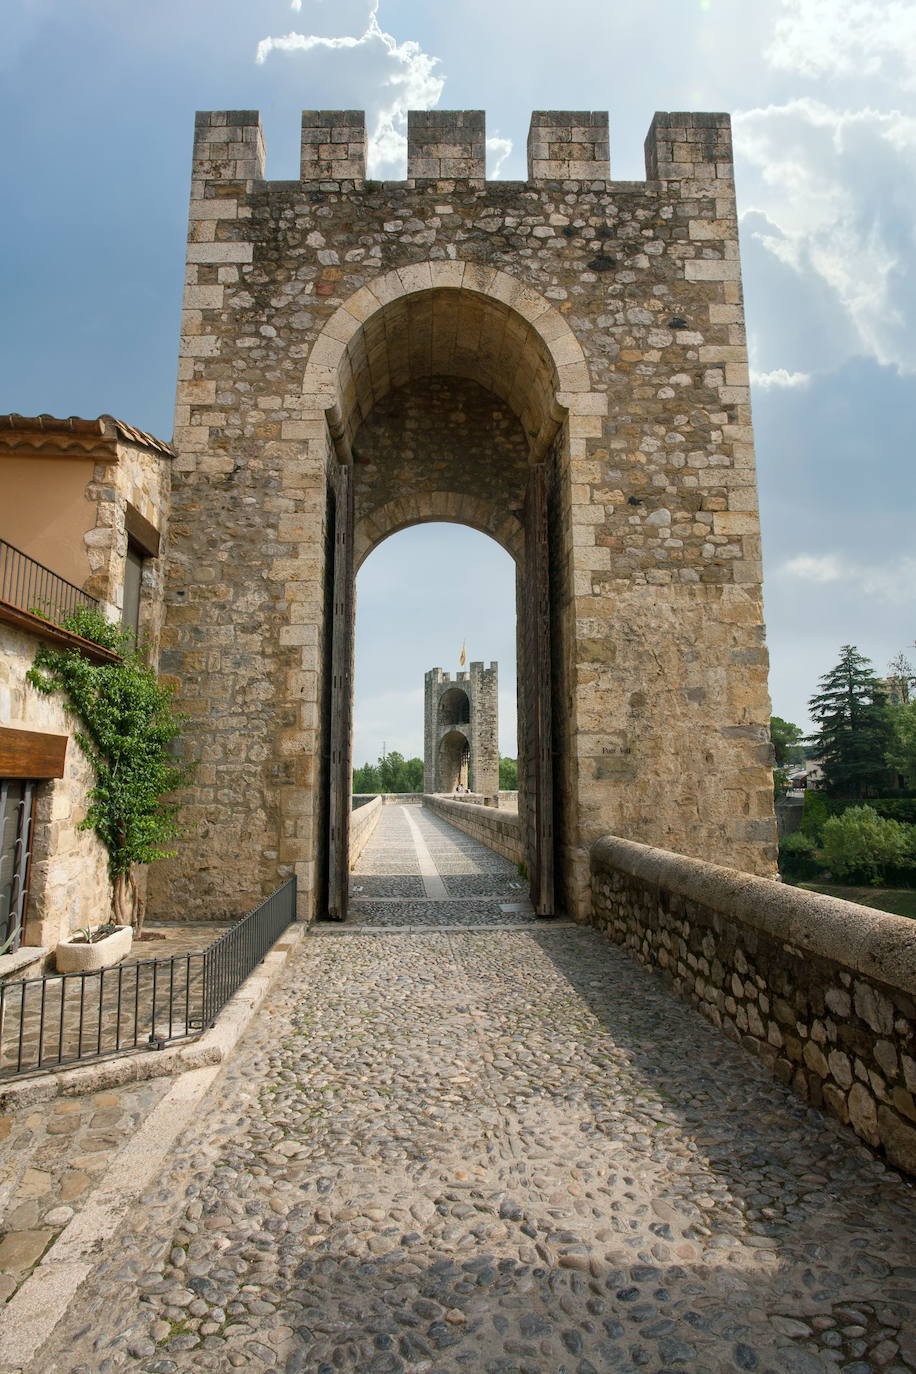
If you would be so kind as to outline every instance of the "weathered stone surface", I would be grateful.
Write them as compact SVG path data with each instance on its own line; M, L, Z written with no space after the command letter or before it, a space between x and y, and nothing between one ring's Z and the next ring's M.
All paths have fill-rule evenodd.
M592 930L495 914L517 878L514 867L459 833L429 808L386 807L352 878L357 923L317 926L158 1181L129 1215L31 1374L133 1368L148 1374L248 1371L475 1374L757 1370L757 1374L906 1373L913 1365L913 1191L845 1134L772 1081L650 974ZM426 918L413 915L420 858L408 810L442 879L485 895L492 912L485 926L460 900L428 901ZM372 882L393 888L386 903L357 892Z
M52 1230L38 1229L40 1230L11 1231L0 1240L0 1271L13 1272L28 1270L38 1261L53 1234Z
M893 1162L902 1167L916 1115L916 1103L906 1084L907 1050L914 1042L912 955L916 930L912 922L678 856L606 836L592 850L593 923L633 956L657 967L673 989L734 1038L807 1101L830 1112L874 1148L896 1141ZM843 1007L846 1015L826 1018L823 1010ZM885 977L866 980L862 974L875 968ZM854 999L844 993L852 984Z
M62 697L41 695L27 682L26 675L33 664L38 644L31 634L8 625L0 625L0 700L3 723L17 728L68 737L63 777L39 784L36 791L29 896L23 944L53 949L58 941L84 925L94 925L107 920L112 907L107 853L95 834L78 829L89 805L89 793L95 781L91 764L74 739L74 720L64 709ZM35 976L36 969L29 969L25 976Z
M265 182L258 118L248 111L208 113L198 120L178 401L164 667L181 684L179 704L192 718L189 752L202 760L187 816L193 835L180 860L155 875L154 910L192 912L204 903L240 912L294 870L307 914L316 910L323 799L319 786L327 660L328 477L337 462L353 463L358 556L404 525L432 519L461 520L496 537L526 569L521 516L528 466L543 462L548 477L550 590L559 870L565 909L584 918L588 904L588 845L609 831L766 874L775 859L753 453L727 116L663 115L649 132L646 184L607 181L607 117L593 112L538 112L532 124L530 183L485 183L481 112L411 115L408 182L381 186L359 180L362 125L355 112L310 112L303 124L303 182ZM534 676L520 665L522 715Z
M890 1161L897 1167L911 1174L916 1174L916 1126L912 1122L902 1121L899 1115L882 1104L877 1110L878 1131L882 1145Z

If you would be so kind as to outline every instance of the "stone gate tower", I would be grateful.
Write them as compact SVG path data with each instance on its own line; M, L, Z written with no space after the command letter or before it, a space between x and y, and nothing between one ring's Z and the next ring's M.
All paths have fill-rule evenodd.
M188 753L201 762L185 800L190 835L177 860L153 867L149 909L191 915L243 911L295 872L303 914L345 911L349 812L354 580L359 563L384 539L419 521L454 520L490 535L517 565L520 825L536 908L588 919L590 845L607 832L756 874L775 875L775 845L757 500L729 117L725 114L656 113L645 141L646 181L612 180L606 112L535 111L524 181L486 181L484 112L412 111L404 180L367 181L364 113L308 110L302 117L300 177L269 181L258 112L221 110L196 117L161 662L190 721Z
M493 796L499 789L498 707L498 667L495 661L486 669L483 662L471 662L468 672L459 671L454 679L440 668L431 669L425 675L424 786L425 792L453 792L459 784L474 792Z

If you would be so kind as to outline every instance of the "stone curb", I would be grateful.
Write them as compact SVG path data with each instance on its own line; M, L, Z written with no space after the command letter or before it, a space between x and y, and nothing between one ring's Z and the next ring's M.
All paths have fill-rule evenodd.
M11 1114L30 1109L61 1096L77 1096L219 1064L229 1055L275 979L304 938L309 928L303 921L291 925L277 941L218 1015L214 1025L197 1040L160 1050L126 1055L11 1083L0 1089L0 1114Z
M30 1107L60 1095L74 1095L169 1074L178 1075L174 1084L113 1158L100 1185L61 1233L4 1309L4 1321L0 1339L0 1374L18 1374L32 1361L63 1318L81 1283L89 1275L105 1242L111 1239L130 1207L160 1170L175 1140L191 1120L205 1094L277 978L308 933L306 923L295 923L284 933L221 1012L214 1026L192 1045L89 1066L55 1075L60 1082L12 1085L1 1104L6 1111ZM29 1095L27 1089L51 1088L40 1095ZM12 1102L10 1093L22 1089ZM137 1064L137 1072L124 1071Z

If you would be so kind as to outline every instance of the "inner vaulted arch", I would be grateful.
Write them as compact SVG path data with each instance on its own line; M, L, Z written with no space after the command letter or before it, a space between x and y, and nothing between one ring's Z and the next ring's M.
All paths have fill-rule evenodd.
M588 390L588 374L580 348L564 319L548 302L504 273L460 263L428 263L392 272L361 289L337 310L311 351L305 379L305 400L319 406L327 419L329 479L335 536L331 669L326 717L329 743L329 912L345 915L349 786L350 676L352 669L353 570L383 538L409 525L432 520L464 522L496 539L517 561L520 797L534 900L546 914L553 909L554 817L550 699L561 653L550 641L562 636L562 595L549 602L548 505L558 521L569 511L562 491L568 456L567 414Z
M438 710L438 722L440 726L452 726L469 723L470 719L470 702L465 690L456 687L444 692L440 699Z

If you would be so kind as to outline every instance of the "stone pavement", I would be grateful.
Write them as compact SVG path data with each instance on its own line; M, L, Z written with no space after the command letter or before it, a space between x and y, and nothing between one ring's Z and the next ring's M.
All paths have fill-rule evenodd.
M170 1081L164 1078L79 1096L59 1098L12 1115L0 1115L0 1303L6 1303L96 1188L127 1138L134 1133L169 1089ZM149 931L160 938L135 944L121 967L149 958L167 958L205 949L229 927L227 922L164 926L150 925ZM90 1011L86 1018L86 1039L89 1044L96 1026Z
M297 1374L593 1374L597 1371L710 1374L901 1374L916 1369L916 1216L911 1189L842 1130L795 1099L653 977L590 930L526 918L513 868L423 810L411 814L451 896L441 908L425 899L416 846L399 808L388 808L352 882L356 898L349 925L318 927L287 971L157 1183L144 1194L29 1374L265 1370Z

